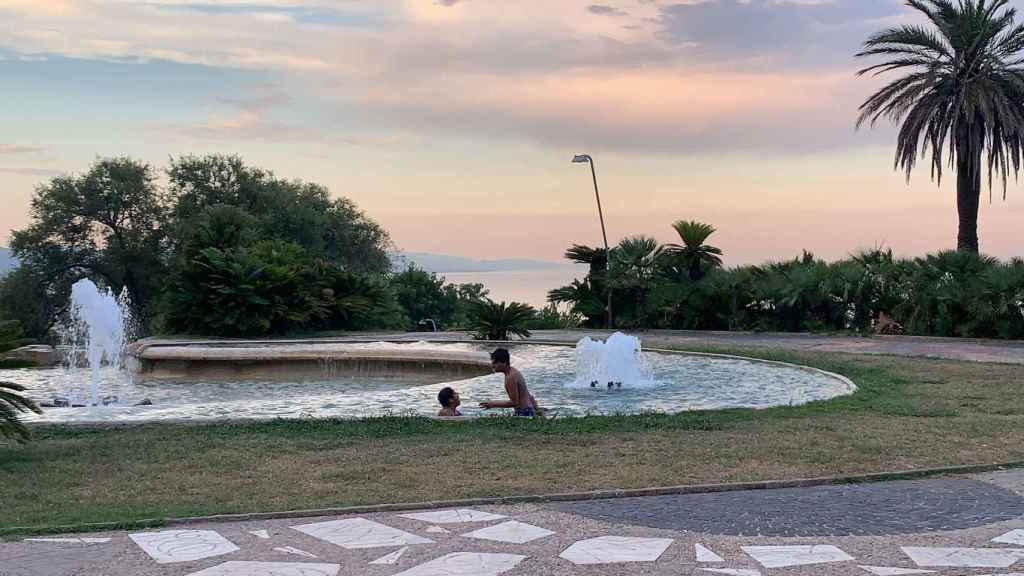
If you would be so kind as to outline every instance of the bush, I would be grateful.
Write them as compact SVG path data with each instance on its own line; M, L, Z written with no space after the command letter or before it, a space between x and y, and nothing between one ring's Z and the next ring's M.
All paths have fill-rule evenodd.
M531 334L527 326L534 317L536 311L529 305L515 302L508 304L504 302L496 303L488 299L474 304L471 315L470 326L476 333L477 338L483 340L509 340L511 334L523 338L529 338Z
M330 296L324 292L326 288L313 263L299 246L278 241L263 241L250 248L206 248L190 261L182 265L169 291L165 312L166 326L172 330L195 334L206 334L220 336L258 336L283 333L306 327L329 316Z
M621 265L612 269L613 305L617 327L711 330L800 331L873 331L882 313L901 325L906 334L998 338L1024 338L1024 260L1018 259L1003 263L993 258L961 251L944 251L914 259L896 259L890 250L877 249L860 252L837 262L825 262L806 252L793 260L727 269L710 266L702 276L687 274L687 267L674 262L671 250L661 258L660 272L654 279L626 273ZM570 304L573 311L586 315L588 325L603 326L601 296L589 288L596 278L591 276L550 292L549 301ZM637 250L625 244L613 249L613 261L624 260L615 251ZM658 254L653 246L644 246L645 253Z

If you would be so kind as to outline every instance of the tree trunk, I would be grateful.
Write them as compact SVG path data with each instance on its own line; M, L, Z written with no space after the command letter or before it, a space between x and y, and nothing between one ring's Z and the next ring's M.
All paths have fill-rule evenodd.
M966 134L962 132L958 140L957 169L957 204L959 223L957 247L959 251L979 253L979 244L977 227L981 188L981 170L982 142L972 134L969 127ZM974 126L976 132L980 127Z

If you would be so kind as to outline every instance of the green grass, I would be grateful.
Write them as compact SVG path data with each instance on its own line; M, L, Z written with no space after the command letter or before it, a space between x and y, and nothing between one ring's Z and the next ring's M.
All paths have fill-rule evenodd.
M127 522L183 516L604 489L758 480L903 470L926 467L1024 460L1024 396L1019 393L1024 366L839 354L714 349L814 366L846 375L860 386L852 396L795 407L625 416L601 416L547 420L502 418L456 423L397 417L356 420L301 420L209 425L151 425L116 429L59 427L38 427L32 444L0 446L0 485L4 486L0 530L97 522Z

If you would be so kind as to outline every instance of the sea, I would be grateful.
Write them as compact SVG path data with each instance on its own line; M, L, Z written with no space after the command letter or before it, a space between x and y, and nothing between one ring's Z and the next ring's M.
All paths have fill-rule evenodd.
M508 270L481 272L451 272L439 273L447 282L455 284L474 283L482 283L489 291L489 297L496 302L521 302L529 304L537 308L541 308L547 305L547 295L550 290L570 284L575 279L581 279L585 277L587 270L585 266L541 269Z

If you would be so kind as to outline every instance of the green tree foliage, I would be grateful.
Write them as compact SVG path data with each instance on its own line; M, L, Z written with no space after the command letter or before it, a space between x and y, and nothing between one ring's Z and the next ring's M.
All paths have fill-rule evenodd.
M321 279L315 273L313 264L300 246L279 241L262 241L250 247L220 249L211 247L203 250L186 266L182 268L169 292L166 319L169 330L186 333L202 333L221 336L254 336L283 333L308 326L327 317L331 303Z
M940 181L947 160L957 173L957 203L959 219L958 249L978 253L977 223L983 164L987 164L990 189L994 174L1002 180L1005 193L1009 171L1019 175L1021 155L1024 151L1024 68L1021 57L1024 50L1024 27L1016 23L1016 11L1007 0L908 0L907 4L926 16L928 25L904 24L875 34L868 39L858 57L883 57L884 61L862 69L859 73L877 75L895 71L903 74L876 92L861 105L857 126L884 118L900 124L896 153L896 166L910 175L918 159L930 150L931 175Z
M584 280L575 280L569 285L551 290L548 295L549 302L556 304L569 304L571 313L581 315L584 319L584 326L592 328L607 325L608 255L604 249L575 244L565 252L565 258L575 263L588 265L589 271Z
M16 321L28 337L35 339L45 339L55 320L64 309L70 295L70 284L52 282L45 274L27 266L21 266L0 280L0 317Z
M248 166L237 156L210 155L206 156L183 156L173 160L168 170L171 194L174 199L173 213L177 222L188 223L212 206L229 206L245 212L253 218L253 226L259 238L279 240L299 245L312 257L325 260L348 271L366 273L386 273L391 266L386 251L390 244L387 234L382 228L359 211L351 201L344 198L331 198L327 189L317 184L279 179L272 172Z
M413 326L421 320L433 320L439 328L457 328L467 326L470 321L474 305L485 300L488 293L482 284L446 284L444 277L424 270L414 265L409 265L405 270L391 275L389 284L395 293L398 302Z
M31 338L45 339L66 308L71 284L86 276L116 292L128 288L139 318L152 328L214 335L259 335L310 329L392 328L405 325L404 314L385 280L389 269L387 233L346 199L332 198L322 185L278 179L272 173L245 165L237 156L203 156L185 156L171 161L167 187L161 188L151 166L128 158L100 159L82 176L59 176L38 187L33 199L31 226L14 233L12 248L23 265L0 281L0 317L18 320ZM220 305L227 306L228 314L219 315Z
M790 260L724 269L721 265L721 251L705 243L714 228L700 223L682 222L675 225L684 244L660 247L649 237L628 238L612 251L611 277L617 326L632 328L662 328L710 330L823 331L873 331L882 315L894 320L909 334L971 337L1024 338L1024 260L1015 259L1003 264L996 259L964 251L945 251L914 259L897 259L889 249L864 250L836 262L824 262L808 252ZM549 293L549 302L569 304L571 313L584 315L584 326L603 326L602 294L594 294L591 275ZM586 250L574 249L568 257L574 261Z
M18 322L14 320L0 320L0 353L8 351L30 343L30 339L24 338L24 334Z
M531 334L528 328L530 323L536 316L536 310L526 304L514 302L506 304L505 302L497 303L487 298L473 304L470 322L470 328L475 332L477 339L488 340L509 340L511 334L523 338L529 338Z
M130 291L138 312L145 314L161 289L165 268L166 237L163 232L167 214L164 198L155 184L156 174L149 165L126 157L97 160L85 174L78 176L59 176L37 188L31 203L32 225L13 234L11 246L22 265L12 284L7 283L13 291L35 284L36 298L57 299L68 295L72 283L88 275L119 292L124 287ZM35 332L52 324L52 317L44 321L31 320L24 323L33 337L45 337L45 333ZM49 313L56 312L61 306L51 301L41 306Z

